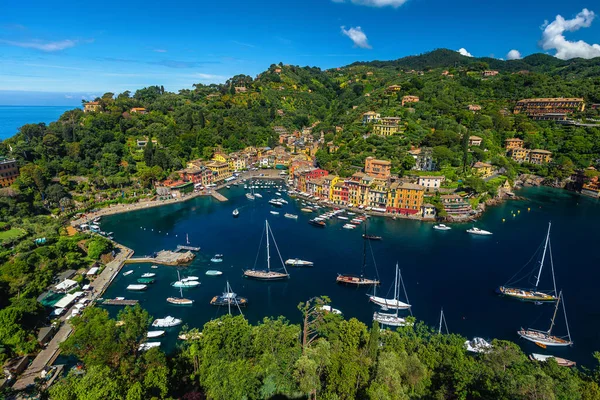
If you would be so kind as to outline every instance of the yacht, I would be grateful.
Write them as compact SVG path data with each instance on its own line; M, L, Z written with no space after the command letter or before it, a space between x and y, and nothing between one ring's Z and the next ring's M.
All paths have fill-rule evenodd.
M147 289L147 285L145 284L130 284L132 285L128 285L126 289L128 290L135 291L142 291Z
M156 276L156 274L154 273L145 273L141 275L141 278L151 278Z
M212 257L210 261L215 263L219 263L223 261L222 257L224 257L220 254L214 254L216 255Z
M200 283L197 279L197 277L192 277L193 279L187 278L181 279L180 275L178 270L178 281L174 282L171 286L178 288L192 288L197 286L201 284Z
M397 326L411 326L414 324L405 320L407 319L397 316L397 313L391 313L375 312L373 316L373 320L383 325L399 327Z
M152 324L153 327L173 327L181 324L183 320L170 316L166 316L168 317L156 319Z
M338 309L334 308L329 305L324 305L319 308L327 313L332 313L338 315L342 315L342 312Z
M254 193L254 196L257 198L262 198L263 196L259 193Z
M283 216L286 218L293 219L297 220L298 219L298 215L293 214L289 213L287 213Z
M166 332L163 330L158 330L156 331L148 331L146 337L149 338L155 338L159 337L164 336Z
M554 359L557 363L559 366L572 367L576 365L577 364L573 361L569 360L563 358L550 355L545 355L534 353L533 353L528 357L533 361L545 362L550 359Z
M285 261L286 266L287 265L297 267L310 267L314 265L313 262L309 261L302 260L298 259L289 259Z
M220 306L238 306L236 307L246 306L248 301L246 298L238 296L237 294L232 291L231 287L227 281L226 290L222 295L213 297L210 302L211 305Z
M279 212L275 211L270 211L271 214L275 215L279 215Z
M169 297L167 298L167 302L175 305L192 305L194 300L183 298L182 289L182 287L179 287L180 291L180 297Z
M471 340L467 340L464 344L467 351L475 353L486 353L492 350L492 345L481 337L476 337Z
M232 213L233 217L235 218L239 216L239 211L236 207Z
M488 231L473 227L473 228L466 230L466 232L471 234L484 236L491 235L492 235L492 233Z
M451 227L448 226L443 224L433 225L433 229L444 231L451 230Z
M139 351L146 351L152 348L159 347L161 344L161 342L144 342L146 343L141 343L138 348Z
M276 199L271 199L270 201L269 199L269 204L270 204L276 207L281 207L282 205L282 203Z
M310 224L315 226L324 228L326 226L325 222L321 220L321 221L314 219L312 219L308 221L309 223Z
M343 225L343 228L346 229L355 229L356 227L356 225L348 224Z
M127 276L133 273L134 271L132 270L130 270L125 272L124 271L123 276Z
M221 271L215 270L207 270L205 273L205 275L212 276L219 276L223 274Z

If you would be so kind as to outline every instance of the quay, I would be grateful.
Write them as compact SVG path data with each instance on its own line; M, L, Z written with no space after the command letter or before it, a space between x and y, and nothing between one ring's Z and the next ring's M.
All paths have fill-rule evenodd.
M134 300L130 299L131 300L125 299L105 299L101 304L105 305L124 306L133 306L137 304L138 304L138 300Z
M211 196L221 202L225 202L229 200L228 199L220 193L215 190L210 192Z
M196 247L183 245L178 245L175 251L176 252L178 252L182 250L192 251L196 252L200 251L201 248L200 247Z
M151 256L130 258L126 261L127 264L134 263L151 263L164 265L175 266L187 264L193 260L196 256L191 251L187 251L183 253L176 251L163 250L158 252L155 256Z

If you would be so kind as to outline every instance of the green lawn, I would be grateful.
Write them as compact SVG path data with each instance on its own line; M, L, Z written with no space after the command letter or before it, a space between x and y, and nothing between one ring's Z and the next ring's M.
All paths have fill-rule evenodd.
M25 230L18 228L14 228L4 231L0 231L0 241L9 240L17 238L25 234Z

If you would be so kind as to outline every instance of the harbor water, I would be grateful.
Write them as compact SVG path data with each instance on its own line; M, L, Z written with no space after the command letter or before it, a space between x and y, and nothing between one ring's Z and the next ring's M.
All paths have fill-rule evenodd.
M492 236L473 236L465 232L472 224L454 224L449 231L434 231L432 223L401 219L369 218L367 233L382 236L383 240L367 242L367 276L381 279L377 294L392 298L395 264L399 263L413 314L418 319L436 328L442 306L449 330L470 338L474 336L512 340L520 344L524 351L558 355L585 365L593 365L592 353L600 348L600 307L595 299L600 276L597 228L600 224L600 202L565 191L546 188L528 188L517 193L528 200L510 201L489 209L474 226L494 232ZM220 191L230 200L222 203L210 197L201 197L168 206L103 217L102 230L114 233L115 240L133 249L140 256L185 244L187 234L191 245L202 247L196 258L188 267L179 268L167 266L151 269L149 264L127 264L105 293L104 298L124 297L137 300L155 319L170 315L182 319L188 326L201 328L204 323L225 313L228 309L209 306L210 299L224 291L227 280L239 295L248 298L248 306L241 311L253 324L268 316L284 316L294 323L300 323L298 304L314 296L327 295L346 318L355 317L370 325L376 307L367 300L370 289L340 286L335 283L337 273L360 273L363 251L362 226L352 231L341 228L347 221L331 218L324 229L312 226L306 222L316 215L301 212L302 204L282 193L288 204L279 209L269 205L268 200L276 197L274 188L257 190L264 196L249 202L242 186ZM542 349L519 338L516 332L520 327L548 330L553 310L553 305L536 305L499 297L495 291L528 262L545 238L549 220L552 221L551 243L558 290L562 289L574 345L570 347ZM290 280L274 282L253 281L243 278L242 271L247 268L267 266L264 228L267 218L276 239L276 246L271 241L271 264L274 269L282 268L277 247L283 259L298 258L314 262L314 268L289 268ZM191 275L200 277L200 287L182 290L185 297L196 301L192 306L175 306L166 302L167 297L180 295L171 285L177 278L177 269L184 276ZM145 272L156 272L156 282L143 292L126 291L126 286L135 282ZM165 351L175 348L179 327L168 329L168 335L161 339ZM560 312L553 333L559 336L566 335L564 317ZM550 268L542 273L540 289L552 289ZM209 260L217 253L223 255L223 263L214 263ZM223 271L223 276L205 276L206 270ZM298 220L284 218L285 213L298 214ZM241 212L238 218L231 217L235 207ZM115 314L120 307L107 307ZM132 275L122 276L128 270L134 270Z

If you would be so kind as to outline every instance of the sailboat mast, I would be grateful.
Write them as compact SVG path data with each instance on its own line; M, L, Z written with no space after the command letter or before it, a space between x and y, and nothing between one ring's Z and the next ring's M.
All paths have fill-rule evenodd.
M399 272L399 266L397 262L396 267L396 276L395 283L394 296L395 314L397 318L398 316L398 310L399 290L398 278Z
M269 225L267 220L266 223L266 230L265 228L266 234L267 253L267 269L269 273L270 271L270 257L269 238Z
M547 235L545 242L544 249L542 257L540 264L540 267L537 275L535 287L537 291L537 289L541 276L542 271L545 259L549 241L550 235L551 226L551 222L549 222L549 225Z
M231 298L232 297L228 296L228 312L230 316L231 314ZM229 295L231 291L230 286L228 281L227 280L226 286L226 290L228 295Z
M562 295L562 290L559 294L556 304L550 327L548 331L548 335L551 335L551 332L555 323L555 320L557 313L559 305Z
M367 239L366 236L367 232L366 227L366 220L365 223L364 233L363 242L363 261L361 269L361 279L364 275L364 274L366 267L366 243Z
M441 334L442 323L443 317L443 307L441 310L439 325L438 334Z

